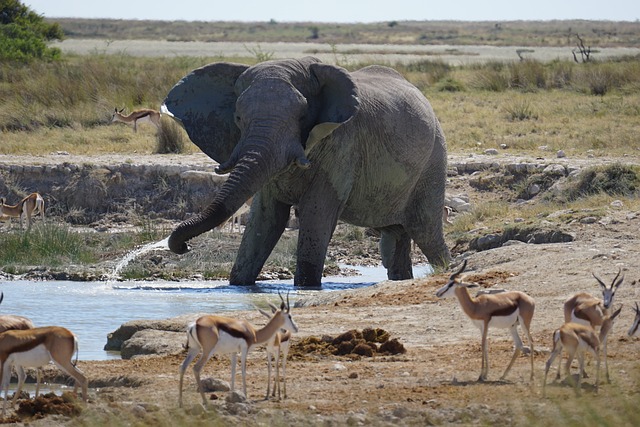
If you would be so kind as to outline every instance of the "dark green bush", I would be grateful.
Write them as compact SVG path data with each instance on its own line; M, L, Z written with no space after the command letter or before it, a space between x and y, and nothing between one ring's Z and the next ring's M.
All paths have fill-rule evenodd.
M45 22L43 17L32 11L17 0L0 0L0 60L28 61L34 59L58 59L61 53L59 49L47 47L47 42L54 40L63 40L63 31L57 23L49 24Z

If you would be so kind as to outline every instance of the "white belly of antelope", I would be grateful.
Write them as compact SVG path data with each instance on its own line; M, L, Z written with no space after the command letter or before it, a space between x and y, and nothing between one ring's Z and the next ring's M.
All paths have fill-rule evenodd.
M219 339L213 350L213 354L221 354L221 355L241 352L243 345L246 345L246 341L243 339L235 337L223 331L219 331Z
M489 328L509 328L515 324L518 320L519 309L515 311L509 315L505 316L494 316L490 318L489 324ZM484 326L484 320L473 320L474 325L476 325L481 331Z
M49 352L43 344L42 344L24 352L12 353L7 359L6 363L13 365L14 364L25 367L39 367L48 364L51 360L51 356Z

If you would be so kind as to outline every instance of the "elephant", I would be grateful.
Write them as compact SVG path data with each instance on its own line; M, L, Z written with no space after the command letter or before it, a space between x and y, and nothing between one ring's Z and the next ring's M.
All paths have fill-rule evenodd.
M263 266L285 229L292 205L297 207L299 226L294 286L320 287L328 245L339 220L379 231L381 258L390 280L413 279L410 251L412 238L432 265L446 266L451 258L445 242L442 223L447 165L447 152L444 134L429 102L419 90L392 68L373 65L351 72L313 57L298 59L269 60L252 66L226 62L213 63L194 70L179 81L167 95L161 110L182 125L192 142L219 164L214 171L230 175L206 209L185 220L174 229L169 238L169 248L178 255L190 250L187 241L221 224L253 196L250 214L229 279L231 285L253 285Z

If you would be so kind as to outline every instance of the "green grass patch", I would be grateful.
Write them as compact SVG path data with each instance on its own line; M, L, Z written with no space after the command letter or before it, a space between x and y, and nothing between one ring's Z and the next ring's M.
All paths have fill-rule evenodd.
M17 230L11 230L3 234L3 242L0 246L0 263L4 266L13 264L58 266L70 263L88 264L95 262L98 258L96 250L92 250L86 246L82 235L72 231L67 225L61 225L50 222L34 224L29 231Z

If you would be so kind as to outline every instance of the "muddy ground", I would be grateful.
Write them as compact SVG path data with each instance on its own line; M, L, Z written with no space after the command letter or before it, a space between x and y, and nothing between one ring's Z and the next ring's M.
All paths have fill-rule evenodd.
M485 383L476 382L480 371L480 334L454 300L437 300L434 292L447 281L448 274L399 282L386 282L364 289L324 295L292 311L300 330L293 339L294 345L287 366L287 399L264 399L266 384L265 352L261 349L249 354L247 400L239 403L228 402L229 392L207 392L207 411L202 408L191 371L185 377L185 408L178 409L178 368L185 356L150 356L131 359L78 363L90 380L89 403L78 403L66 394L66 403L80 410L78 414L40 415L8 412L6 420L33 425L112 425L117 420L123 425L230 425L461 425L478 424L501 425L602 425L606 420L612 424L638 425L637 406L640 400L639 340L625 335L633 320L635 302L640 300L638 255L640 248L640 213L624 207L606 207L606 213L595 221L569 221L561 226L576 237L572 242L545 244L514 243L486 251L459 254L457 260L468 259L468 279L488 288L502 288L525 291L537 301L531 333L534 341L534 380L530 380L530 364L526 356L520 356L505 381L498 381L512 354L512 344L507 330L490 330L489 377ZM553 382L555 367L549 376L546 399L542 395L542 383L553 330L563 324L562 302L579 290L600 294L592 271L609 284L620 268L625 277L614 302L625 306L609 338L608 359L611 383L602 382L597 397L594 393L595 361L586 366L591 377L584 380L580 398L565 381ZM351 329L380 328L400 342L407 352L390 355L358 356L296 350L296 345L311 337L336 336ZM230 380L229 359L216 357L206 365L202 376ZM474 197L483 197L463 181L452 181L451 186ZM265 324L259 313L235 313L257 324ZM55 374L55 367L46 370L50 376Z

